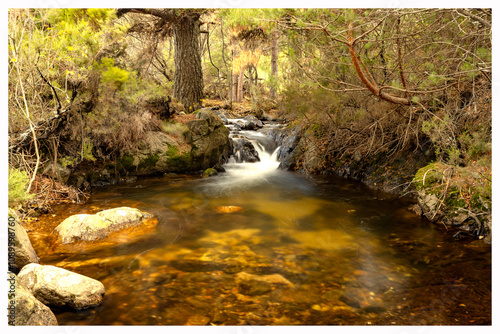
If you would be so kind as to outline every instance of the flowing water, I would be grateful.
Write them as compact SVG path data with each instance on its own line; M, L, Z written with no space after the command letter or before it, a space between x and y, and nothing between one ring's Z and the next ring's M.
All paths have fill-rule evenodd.
M149 178L130 184L123 184L97 189L86 204L78 205L60 205L51 213L30 226L30 237L42 263L58 266L95 278L104 284L106 291L102 305L88 310L55 310L60 325L356 325L377 324L415 325L438 324L446 325L491 324L491 249L476 241L458 241L408 210L409 202L372 191L360 183L331 177L308 177L279 170L274 149L259 132L244 133L255 145L261 161L257 163L227 163L226 172L206 179L190 176ZM154 214L159 224L115 234L104 241L55 246L52 231L65 217L80 213L92 213L121 206L135 207Z

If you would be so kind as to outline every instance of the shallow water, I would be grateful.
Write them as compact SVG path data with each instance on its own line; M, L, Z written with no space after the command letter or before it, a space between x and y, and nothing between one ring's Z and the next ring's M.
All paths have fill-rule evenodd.
M407 210L410 202L374 192L359 183L331 177L310 178L276 169L278 164L272 154L259 149L262 162L257 164L228 164L227 172L205 179L189 176L151 178L132 183L106 187L96 190L87 203L80 205L60 205L51 213L30 226L29 233L42 264L56 265L97 279L105 285L106 291L102 305L83 311L55 310L60 325L310 325L343 324L356 325L377 324L416 325L437 324L444 325L491 324L491 249L477 241L455 241L451 232L443 231ZM117 233L104 241L56 246L51 231L66 217L79 213L91 213L120 206L135 207L153 214L158 218L158 225Z

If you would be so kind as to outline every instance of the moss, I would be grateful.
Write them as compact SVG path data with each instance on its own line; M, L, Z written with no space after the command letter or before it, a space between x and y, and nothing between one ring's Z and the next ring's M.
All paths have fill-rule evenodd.
M464 199L460 197L460 189L459 189L455 187L451 187L448 191L446 195L444 203L446 207L450 208L450 213L457 211L454 209L459 208L463 208L467 207L467 203Z
M26 172L15 169L10 168L9 171L8 187L9 207L17 207L22 205L33 198L34 198L35 194L29 194L26 190L30 180L29 176Z
M186 152L186 153L178 155L171 155L168 161L169 169L172 171L187 171L191 169L192 161L192 155L188 152Z
M167 152L166 153L167 156L170 157L175 157L179 155L179 150L177 146L169 146L169 148Z
M204 178L214 176L218 174L217 170L216 170L213 168L207 168L204 172L202 176Z
M415 175L413 181L418 191L424 189L433 192L432 188L436 186L437 184L442 182L443 178L443 170L447 167L442 164L438 163L431 163L419 169Z
M149 155L144 159L139 162L138 169L149 169L155 167L155 166L159 159L160 159L159 154L155 153L157 154Z
M128 154L125 154L119 159L118 164L124 169L128 171L135 170L134 161L135 160L133 156Z

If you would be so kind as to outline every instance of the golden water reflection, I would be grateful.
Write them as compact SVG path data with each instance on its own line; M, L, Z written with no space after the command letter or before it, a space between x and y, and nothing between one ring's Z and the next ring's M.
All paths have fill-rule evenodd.
M100 280L107 287L103 304L93 309L78 311L57 310L56 315L61 325L275 325L458 324L486 324L491 322L491 256L489 248L480 246L464 247L407 210L408 203L397 199L382 199L358 184L336 179L318 179L315 183L291 174L286 182L266 184L255 188L214 195L206 190L212 181L187 178L163 178L139 181L136 186L122 185L99 189L85 205L63 205L31 226L29 233L43 264L53 264ZM88 213L128 205L153 213L158 220L146 226L117 233L102 241L56 246L51 232L60 221L72 214ZM467 313L463 312L461 305L467 305Z

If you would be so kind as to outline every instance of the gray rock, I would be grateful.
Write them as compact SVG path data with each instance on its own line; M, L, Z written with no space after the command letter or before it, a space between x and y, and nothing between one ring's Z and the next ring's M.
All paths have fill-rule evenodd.
M88 277L60 268L48 265L30 264L22 268L18 276L19 284L26 288L30 292L40 301L46 305L60 307L68 307L76 309L83 309L99 305L102 301L105 290L104 285L98 281Z
M248 139L244 138L232 138L233 146L233 155L235 158L236 162L255 162L260 161L259 155L252 143Z
M57 326L58 324L57 320L50 308L45 305L34 297L29 291L18 282L19 281L14 273L9 272L7 281L9 286L8 303L8 324L18 326Z
M54 162L53 161L49 161L44 167L42 173L43 174L48 176L51 177L54 175L59 182L65 183L67 182L71 174L71 169L62 165L58 163L54 166ZM54 172L54 168L55 166L55 170Z
M81 240L90 241L104 238L112 232L142 224L148 219L153 217L152 215L134 208L125 207L115 208L116 209L105 210L93 215L87 214L81 214L72 216L66 219L60 224L54 230L63 244L69 243Z
M228 118L224 115L222 114L220 114L218 115L221 120L225 125L229 124Z
M435 194L429 194L424 191L426 190L420 190L418 193L418 203L422 209L423 213L426 217L428 219L432 221L434 221L441 217L441 215L437 214L435 214L437 209L440 202L438 198Z
M249 127L246 129L250 130L254 130L257 128L262 128L263 126L263 125L262 121L257 118L257 117L253 115L249 115L243 118L247 123L245 124Z
M13 227L9 227L9 270L13 271L14 273L18 273L21 268L28 264L33 263L39 263L39 259L36 253L24 228L18 223L16 218L14 222L13 232L11 229Z

